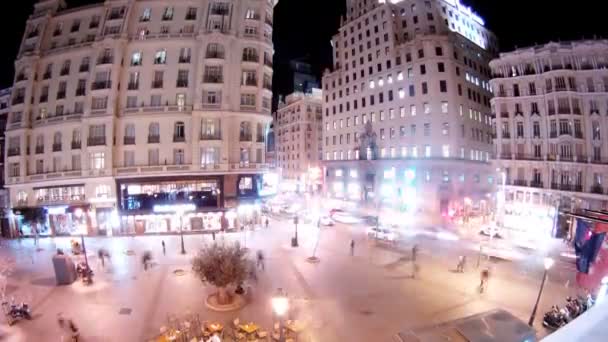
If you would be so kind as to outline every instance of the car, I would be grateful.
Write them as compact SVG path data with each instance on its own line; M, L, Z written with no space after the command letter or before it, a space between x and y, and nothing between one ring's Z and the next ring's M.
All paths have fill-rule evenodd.
M486 225L481 228L479 234L495 238L502 238L502 233L500 228L494 225Z
M380 240L390 241L393 242L397 240L398 239L398 235L396 231L383 227L371 227L367 229L367 233L368 237Z
M319 219L320 225L325 226L332 226L334 225L334 221L328 216L321 216Z
M372 216L368 215L362 217L364 223L369 226L376 226L380 223L379 222L378 216Z

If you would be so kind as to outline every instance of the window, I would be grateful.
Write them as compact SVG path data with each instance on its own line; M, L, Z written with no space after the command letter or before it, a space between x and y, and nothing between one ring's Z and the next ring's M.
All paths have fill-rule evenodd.
M154 64L166 64L166 51L165 49L161 49L156 52L154 60Z
M424 104L423 102L423 110L424 114L430 114L431 112L431 108L430 104L425 102Z
M141 16L140 17L140 22L146 22L150 21L151 13L151 9L149 8L144 8L144 9Z
M148 165L159 165L159 150L157 149L149 149L148 152Z
M183 149L174 149L173 152L173 164L176 165L181 165L185 164L185 154Z
M422 94L427 94L428 92L428 86L426 82L422 82Z
M438 72L445 72L445 67L444 63L440 62L437 64L438 68Z
M183 122L179 121L174 124L174 141L184 141L185 139L185 126Z
M425 145L424 154L426 158L430 158L431 156L431 146L429 145Z
M442 145L442 156L445 158L449 158L450 156L450 146L448 145Z
M219 148L217 147L205 147L201 148L201 164L202 166L213 165L219 164L220 159L219 152Z
M256 99L255 94L241 94L241 106L255 107L256 103Z
M72 170L81 170L82 166L81 165L81 158L80 154L76 154L71 156L71 162Z
M124 166L127 167L134 166L135 164L135 151L124 151Z
M414 105L410 105L410 115L412 116L416 116L416 106Z
M425 137L429 137L430 135L430 123L425 123L424 126L424 135Z
M159 123L155 122L151 123L150 123L148 132L149 138L152 137L158 138L160 135L160 128ZM158 142L157 140L156 142Z
M440 83L440 92L445 93L447 92L447 82L445 80L441 80Z
M443 54L442 47L435 47L435 50L436 56L443 56Z
M164 10L162 18L163 21L169 21L173 19L173 15L174 11L173 7L166 7Z
M449 123L445 122L447 123L443 123L442 128L442 135L446 135L445 136L449 135Z
M153 107L160 107L162 102L162 96L159 94L154 94L156 95L151 95L150 106Z
M90 168L93 170L100 170L105 168L105 153L103 152L93 152L95 153L90 153Z

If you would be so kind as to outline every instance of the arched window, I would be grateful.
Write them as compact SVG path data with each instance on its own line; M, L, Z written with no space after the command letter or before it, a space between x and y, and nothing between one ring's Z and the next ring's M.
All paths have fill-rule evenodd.
M185 126L183 122L179 121L175 123L174 128L174 141L178 142L179 141L184 141L185 139Z
M135 125L130 123L125 126L125 136L128 137L135 137Z
M61 132L56 132L54 135L53 140L53 144L56 145L61 145L62 137L62 136Z
M206 58L214 58L223 59L224 57L224 50L223 46L217 43L211 43L207 45L206 56Z
M159 143L160 138L160 134L159 123L157 122L151 122L149 126L148 143Z
M259 60L257 50L254 48L248 47L243 50L243 54L242 59L243 61L254 62L258 62Z

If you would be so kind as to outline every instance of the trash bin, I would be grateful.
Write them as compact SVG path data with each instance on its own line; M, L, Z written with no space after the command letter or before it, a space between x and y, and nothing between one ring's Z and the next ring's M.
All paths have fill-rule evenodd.
M295 237L292 237L291 240L291 246L294 247L298 247L298 243Z
M65 255L55 255L52 259L53 264L54 268L57 285L69 285L73 283L77 279L77 275L74 263L70 257Z

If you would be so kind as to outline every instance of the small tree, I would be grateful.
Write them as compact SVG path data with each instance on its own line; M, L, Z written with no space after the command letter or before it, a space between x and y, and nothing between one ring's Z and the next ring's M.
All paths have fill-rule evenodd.
M233 298L227 290L228 286L242 283L247 275L249 263L246 257L246 251L237 243L233 245L219 245L215 243L208 248L201 250L192 260L192 268L194 272L204 284L211 284L217 288L217 300L220 305L230 304Z

